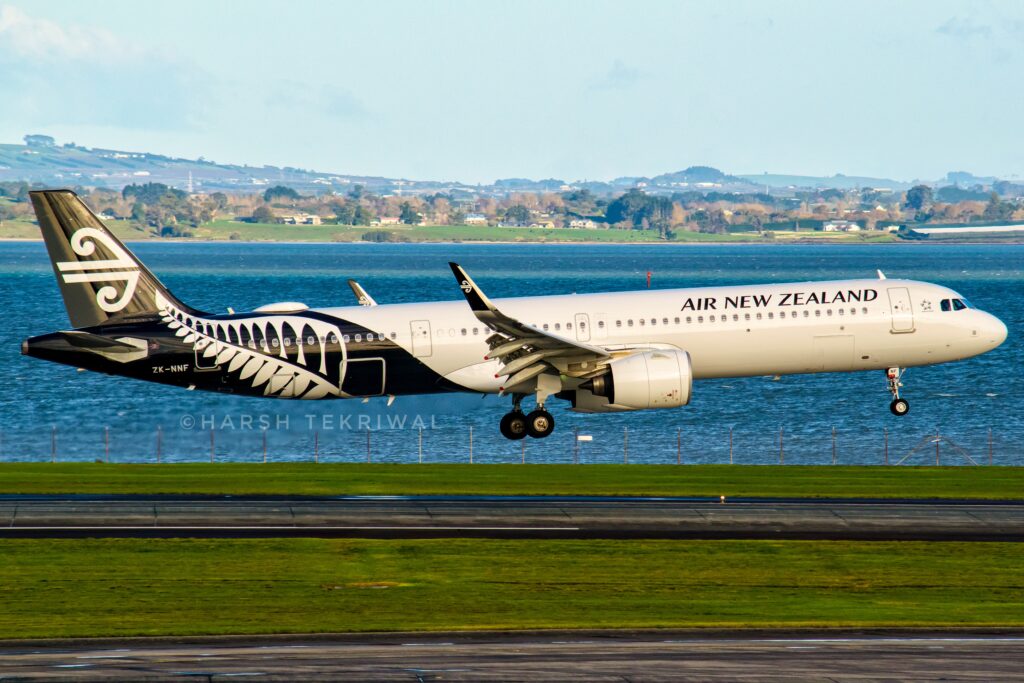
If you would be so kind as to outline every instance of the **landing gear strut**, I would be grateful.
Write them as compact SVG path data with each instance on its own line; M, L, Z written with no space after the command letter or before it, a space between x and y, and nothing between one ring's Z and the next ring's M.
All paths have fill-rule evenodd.
M903 375L905 371L898 367L893 367L888 369L886 373L888 385L888 389L894 398L890 404L890 410L894 415L899 416L906 415L909 411L909 402L900 397L900 389L903 385L901 381Z
M500 427L501 434L510 440L518 440L528 436L535 438L543 438L553 433L555 421L552 415L544 409L543 402L539 401L536 409L525 415L522 411L521 404L524 394L513 394L513 410L501 418Z

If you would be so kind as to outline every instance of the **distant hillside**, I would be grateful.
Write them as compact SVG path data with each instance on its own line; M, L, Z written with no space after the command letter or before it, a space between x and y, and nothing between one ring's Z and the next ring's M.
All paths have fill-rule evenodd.
M127 184L139 182L158 182L180 189L187 189L190 184L196 191L261 191L270 185L283 184L308 192L332 189L343 190L359 183L374 192L388 192L399 186L413 188L441 190L453 186L449 183L419 183L379 177L333 174L288 167L265 166L261 167L217 163L200 158L195 160L171 157L151 153L84 147L72 144L58 145L49 136L29 135L25 145L0 144L0 181L25 181L47 185L108 187L118 189Z
M827 188L844 189L869 188L885 188L897 191L908 189L913 183L897 181L891 179L856 176L847 176L842 174L826 177L766 173L764 174L745 174L738 176L747 182L758 185L762 188L766 187L779 189L788 188L804 188L823 189Z
M440 192L462 199L478 196L504 196L516 192L557 192L587 190L596 195L615 195L637 187L650 194L669 195L698 193L742 194L767 193L777 196L792 196L801 190L834 188L844 190L863 188L885 188L895 191L906 190L918 181L906 182L888 179L837 174L830 177L778 174L753 174L731 175L710 166L695 166L650 177L626 176L607 181L566 181L554 178L535 180L524 178L500 179L489 185L342 174L287 167L222 164L204 159L185 159L150 153L85 147L72 144L59 144L51 137L43 135L26 135L24 144L0 144L0 181L25 181L51 186L80 186L119 189L131 183L159 182L178 189L198 191L261 192L271 185L286 185L307 194L330 191L346 193L357 184L376 194L428 195ZM1000 182L994 178L956 170L932 185L953 185L979 191Z

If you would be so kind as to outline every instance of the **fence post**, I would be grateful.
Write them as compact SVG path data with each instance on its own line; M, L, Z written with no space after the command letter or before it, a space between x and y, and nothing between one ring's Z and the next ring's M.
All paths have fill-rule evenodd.
M579 464L579 431L578 427L574 427L574 455L573 460L574 464Z
M940 466L940 437L939 430L940 429L936 428L935 440L936 462L935 461L936 466Z
M993 441L992 430L990 427L988 430L988 463L990 467L993 463Z
M423 461L423 428L419 426L418 431L418 461L421 465Z
M470 464L473 464L473 428L471 424L469 427L469 458Z
M730 426L729 431L729 461L730 465L734 464L733 451L733 428L734 427Z
M883 428L884 438L884 464L889 466L888 447L888 432L887 428Z
M318 464L319 460L318 437L318 431L314 431L314 458L315 464Z
M157 464L161 464L162 456L161 449L162 451L162 428L159 424L157 428L156 443L156 450Z
M624 427L624 464L628 464L628 427Z
M525 438L520 440L521 446L521 463L525 465L525 448L526 442Z
M780 426L779 437L779 449L780 465L784 465L784 428Z
M109 464L109 427L105 425L104 430L104 443L105 449L104 462Z
M56 462L56 426L51 426L51 462L54 463Z
M211 465L214 461L215 451L215 434L212 428L210 431L210 461Z
M267 460L267 430L265 427L262 431L262 445L263 463L266 464Z
M372 463L371 454L371 441L370 430L367 428L366 435L367 462L368 463Z
M681 429L677 429L677 465L682 465L681 452Z
M837 465L836 440L836 429L833 425L832 432L832 465Z

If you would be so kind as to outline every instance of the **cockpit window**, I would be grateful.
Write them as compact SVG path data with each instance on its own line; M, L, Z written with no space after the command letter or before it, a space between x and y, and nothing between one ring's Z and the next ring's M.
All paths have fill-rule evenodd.
M940 303L940 310L944 312L965 310L971 307L968 302L959 298L955 298L953 299L943 299Z

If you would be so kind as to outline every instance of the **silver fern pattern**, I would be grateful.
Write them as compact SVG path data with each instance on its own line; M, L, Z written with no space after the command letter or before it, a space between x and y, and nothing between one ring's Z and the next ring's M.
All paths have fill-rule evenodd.
M184 343L193 345L197 360L202 359L234 376L239 383L248 382L253 389L263 388L264 396L312 400L328 397L347 397L341 390L341 367L345 353L340 331L336 325L310 317L271 315L225 320L209 319L187 313L157 292L156 305L163 321ZM338 355L332 360L328 358L329 352L336 349Z

